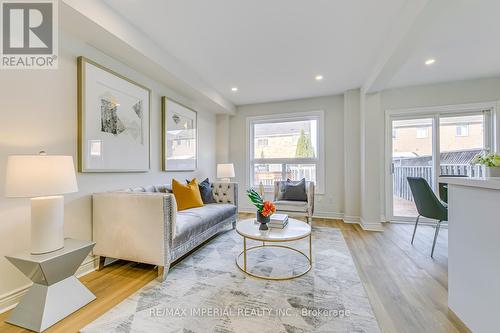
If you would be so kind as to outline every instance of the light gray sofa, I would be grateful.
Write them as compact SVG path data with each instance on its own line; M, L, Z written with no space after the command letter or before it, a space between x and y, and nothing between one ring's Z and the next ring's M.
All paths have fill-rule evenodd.
M212 183L213 196L218 203L208 204L201 207L177 211L175 198L167 185L154 185L111 192L98 193L93 195L93 240L97 243L92 253L100 257L99 264L99 269L103 268L105 257L114 258L150 264L158 266L158 277L162 282L166 277L170 264L183 256L216 234L234 227L237 219L238 203L238 189L236 183Z

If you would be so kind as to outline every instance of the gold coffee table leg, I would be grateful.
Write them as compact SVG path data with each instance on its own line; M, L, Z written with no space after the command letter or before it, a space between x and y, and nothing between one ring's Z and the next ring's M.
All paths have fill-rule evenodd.
M311 265L312 263L312 232L309 236L309 259Z
M247 269L247 263L246 265L247 258L247 254L246 241L246 237L242 238L244 239L243 247L244 261L244 270L246 273Z
M246 243L246 239L247 238L243 237L244 241L243 245L243 251L237 256L235 261L238 268L245 273L250 276L261 279L268 280L290 280L304 275L310 271L312 267L312 256L311 258L312 250L312 241L310 237L309 257L303 252L297 249L288 246L282 245L266 244L268 245L259 245L247 248ZM307 259L308 267L303 271L297 274L292 275L288 276L278 277L269 277L256 274L247 271L247 252L255 249L264 248L268 248L266 247L282 248L296 252L302 255ZM243 267L240 266L238 260L243 254Z

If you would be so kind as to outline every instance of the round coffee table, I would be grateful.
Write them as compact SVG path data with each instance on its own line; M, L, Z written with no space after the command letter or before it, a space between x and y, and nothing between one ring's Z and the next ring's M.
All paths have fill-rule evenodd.
M240 221L236 223L236 230L243 238L243 250L236 258L236 264L239 269L251 276L262 279L271 280L288 280L299 277L309 272L312 266L312 245L311 226L305 222L290 218L286 227L282 229L276 228L271 228L266 231L259 230L259 224L255 222L255 219L248 219ZM280 277L272 277L264 276L252 273L247 270L247 253L252 250L264 248L267 247L282 248L300 253L307 259L308 265L305 270L297 274ZM309 256L297 249L284 245L279 245L275 243L295 241L309 237ZM262 242L263 244L247 248L246 240L249 239ZM243 267L240 265L239 260L243 254Z

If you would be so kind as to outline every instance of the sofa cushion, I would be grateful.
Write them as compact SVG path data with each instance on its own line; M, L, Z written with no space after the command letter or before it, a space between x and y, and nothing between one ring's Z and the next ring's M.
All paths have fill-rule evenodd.
M216 201L214 197L211 184L208 177L205 180L198 184L203 203L206 204L216 203ZM191 182L188 180L186 180L186 184L187 183Z
M217 184L211 183L211 186L213 190L213 196L217 203L221 203L236 204L237 199L233 196L235 185L236 187L235 183L219 183Z
M190 182L186 185L185 185L174 179L172 181L172 190L176 200L177 206L177 210L180 211L191 208L203 206L203 203L198 185L196 178Z
M189 241L190 238L199 234L205 231L232 216L236 214L236 206L229 204L209 204L202 207L192 208L177 212L176 223L176 232L173 241L174 248Z
M172 188L170 184L163 184L161 185L155 185L155 192L166 193L172 193Z
M307 202L303 201L295 201L283 200L279 200L274 202L275 205L277 210L285 211L298 212L306 212L308 206Z
M156 187L154 185L151 185L143 187L145 193L146 192L152 193L156 192Z

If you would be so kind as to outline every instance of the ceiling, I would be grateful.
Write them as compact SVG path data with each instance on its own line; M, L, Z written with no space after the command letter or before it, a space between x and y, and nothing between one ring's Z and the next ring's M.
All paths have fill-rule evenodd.
M500 75L500 0L455 0L452 5L447 8L445 15L441 15L426 31L418 47L392 79L388 87L397 87L477 78L482 77L488 77ZM431 66L425 66L424 61L429 58L435 58L436 62Z
M500 0L442 0L438 3L433 0L308 0L209 0L102 0L115 12L140 31L167 54L177 60L196 74L226 99L238 105L338 94L350 89L362 87L374 74L382 77L377 68L389 68L387 81L381 89L429 83L500 75L500 45L498 41ZM391 53L405 56L391 65ZM424 66L424 60L435 57L436 61L432 66ZM400 31L403 39L391 41L391 36L397 36ZM325 78L319 82L313 78L320 73ZM238 92L232 92L231 87L238 87ZM412 33L404 34L405 28ZM438 6L442 11L435 11Z
M391 22L408 0L355 0L343 1L321 0L308 1L300 0L212 0L208 1L192 0L104 0L107 4L147 35L167 52L188 66L227 99L237 105L329 95L360 87L374 63L380 47ZM325 78L318 83L314 78L319 73ZM238 87L238 92L232 92L231 87Z

